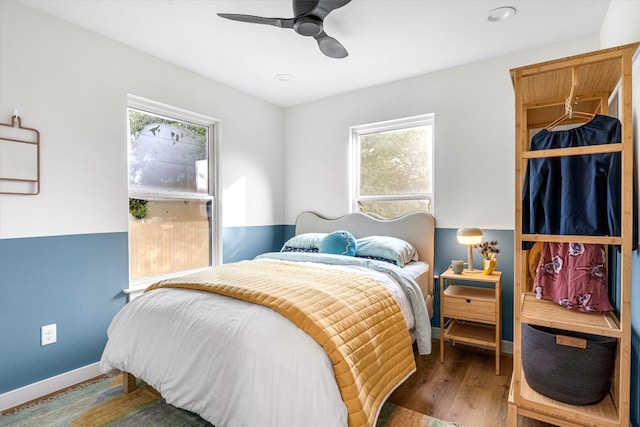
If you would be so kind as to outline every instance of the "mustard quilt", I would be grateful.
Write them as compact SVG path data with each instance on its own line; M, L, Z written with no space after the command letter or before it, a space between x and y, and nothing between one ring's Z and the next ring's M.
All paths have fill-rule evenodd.
M319 265L271 260L253 260L221 265L213 269L159 282L149 287L147 291L166 287L185 288L208 291L269 307L284 316L311 336L323 347L333 364L336 380L347 409L349 426L373 426L380 407L390 392L416 369L410 336L399 308L392 294L375 280L343 269L327 268Z

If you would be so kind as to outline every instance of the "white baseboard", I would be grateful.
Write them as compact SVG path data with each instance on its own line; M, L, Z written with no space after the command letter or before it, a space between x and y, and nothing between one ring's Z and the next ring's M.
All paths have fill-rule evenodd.
M94 363L35 383L1 394L0 395L0 411L6 410L65 388L82 382L101 375L99 368L99 362Z

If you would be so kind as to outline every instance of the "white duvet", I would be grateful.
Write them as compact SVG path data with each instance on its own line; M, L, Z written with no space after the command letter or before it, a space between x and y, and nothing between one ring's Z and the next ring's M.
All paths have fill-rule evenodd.
M206 292L183 289L159 289L144 294L126 305L114 318L108 330L108 341L100 363L102 373L117 370L130 372L159 391L168 403L195 412L218 427L237 426L347 426L347 412L335 380L331 362L320 345L283 316L266 307ZM378 279L396 296L409 327L414 323L412 308L398 282L382 272L366 270L365 274ZM341 266L327 266L327 268L353 268Z

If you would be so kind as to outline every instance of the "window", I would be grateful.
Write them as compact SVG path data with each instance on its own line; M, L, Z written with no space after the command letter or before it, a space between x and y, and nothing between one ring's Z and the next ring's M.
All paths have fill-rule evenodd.
M131 288L147 285L150 281L212 266L215 258L214 253L217 228L215 219L214 140L215 121L206 117L143 99L130 96L128 114L129 269L130 273Z
M429 114L409 118L353 127L351 131L352 161L351 211L360 211L379 218L395 218L413 211L433 212L433 142L434 114Z

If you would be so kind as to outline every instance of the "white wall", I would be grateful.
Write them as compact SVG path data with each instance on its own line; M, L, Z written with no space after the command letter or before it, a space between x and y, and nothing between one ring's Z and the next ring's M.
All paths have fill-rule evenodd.
M601 44L603 48L611 47L636 42L640 42L640 1L616 0L611 2L603 23L600 34ZM634 143L636 152L636 164L640 164L640 145L639 141L640 127L640 52L636 52L636 56L633 66L632 78L633 82L633 102ZM638 186L640 189L640 174L638 174Z
M640 1L634 0L614 0L611 1L600 31L600 40L602 49L630 43L640 41Z
M0 122L9 123L14 108L20 112L23 126L37 128L41 134L41 194L37 196L0 195L0 238L40 236L127 231L127 204L126 94L130 93L199 113L221 120L222 128L220 146L221 190L225 196L223 226L282 224L282 170L283 148L282 109L123 45L13 2L0 1Z
M303 210L313 210L333 218L349 211L349 127L357 125L433 112L435 116L434 210L438 227L476 226L487 229L513 229L514 186L514 101L509 69L516 67L599 49L599 40L596 36L502 57L425 75L285 109L285 223L293 223L297 213Z

